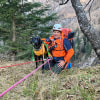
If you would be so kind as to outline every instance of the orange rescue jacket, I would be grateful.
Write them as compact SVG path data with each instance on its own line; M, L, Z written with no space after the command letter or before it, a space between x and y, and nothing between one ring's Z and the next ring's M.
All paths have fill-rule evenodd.
M60 39L54 40L53 34L50 38L50 40L53 42L46 42L46 39L42 39L45 40L44 42L49 45L48 46L49 49L53 47L54 45L55 47L52 51L52 56L55 57L64 57L65 63L70 61L71 57L73 56L74 52L73 48L72 48L67 51L65 49L63 45L63 38L64 40L63 32Z
M74 52L73 48L69 49L68 51L65 50L64 46L63 46L63 39L65 38L63 36L62 34L60 39L54 40L53 34L50 38L51 41L52 41L51 46L49 46L49 48L56 45L56 47L54 48L54 50L52 50L52 54L54 57L64 57L65 62L69 62L74 53ZM62 33L63 34L63 33Z
M64 57L66 53L66 52L63 45L63 39L62 38L54 40L53 36L50 37L50 38L52 42L51 44L51 47L55 46L55 47L52 51L52 55L55 57ZM53 40L54 41L52 41L52 40ZM50 47L49 46L49 48L50 48Z

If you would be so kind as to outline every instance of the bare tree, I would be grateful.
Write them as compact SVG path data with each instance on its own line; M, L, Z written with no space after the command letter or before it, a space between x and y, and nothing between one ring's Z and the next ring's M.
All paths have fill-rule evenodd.
M80 28L83 33L87 38L91 44L92 46L92 47L96 53L99 59L100 59L100 35L99 37L97 32L90 23L90 22L87 17L86 14L86 12L85 12L83 7L80 1L81 0L71 0L72 6L74 8L77 18ZM64 1L62 0L63 2L59 4L62 5L67 4L69 0ZM93 1L91 0L89 0L89 1L86 6L92 1L93 4L93 2L94 0ZM91 6L90 5L89 12L90 13Z
M78 22L80 26L80 28L83 33L87 38L90 42L98 57L100 60L100 37L96 34L99 34L97 32L90 23L87 17L86 18L86 14L81 3L80 4L80 0L71 0L72 5L75 11L78 21Z

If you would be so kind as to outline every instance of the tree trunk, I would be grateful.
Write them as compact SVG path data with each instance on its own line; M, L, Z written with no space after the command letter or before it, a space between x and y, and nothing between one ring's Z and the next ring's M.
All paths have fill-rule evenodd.
M76 14L80 28L83 33L87 38L90 42L98 57L100 60L100 36L98 36L96 31L90 23L87 17L86 18L86 14L83 8L81 2L80 4L80 0L71 0L72 5L76 13Z
M16 32L15 19L13 15L12 24L12 41L15 42L16 40ZM15 51L16 52L17 51L12 50L11 53L11 60L14 61L15 61L16 55Z
M16 40L16 33L15 29L16 31L15 20L13 16L13 19L12 26L13 24L12 28L13 26L13 30L12 41L15 42Z

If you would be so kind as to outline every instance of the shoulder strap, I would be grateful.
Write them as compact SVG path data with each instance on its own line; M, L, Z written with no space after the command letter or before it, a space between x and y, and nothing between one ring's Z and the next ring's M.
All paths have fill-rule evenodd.
M34 56L34 48L32 51L32 61L35 61Z
M49 48L48 50L48 44L45 44L43 41L44 46L45 45L47 52L50 58Z

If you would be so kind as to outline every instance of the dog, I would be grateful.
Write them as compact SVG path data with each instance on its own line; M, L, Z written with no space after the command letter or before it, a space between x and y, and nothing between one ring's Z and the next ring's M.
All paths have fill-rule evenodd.
M42 59L42 65L44 62L44 55L46 55L48 57L49 56L47 52L46 46L44 44L42 39L41 41L41 38L37 36L35 36L31 38L31 43L33 46L33 52L34 60L36 61ZM42 66L42 72L44 72L44 66ZM38 62L36 62L36 69L38 65Z

